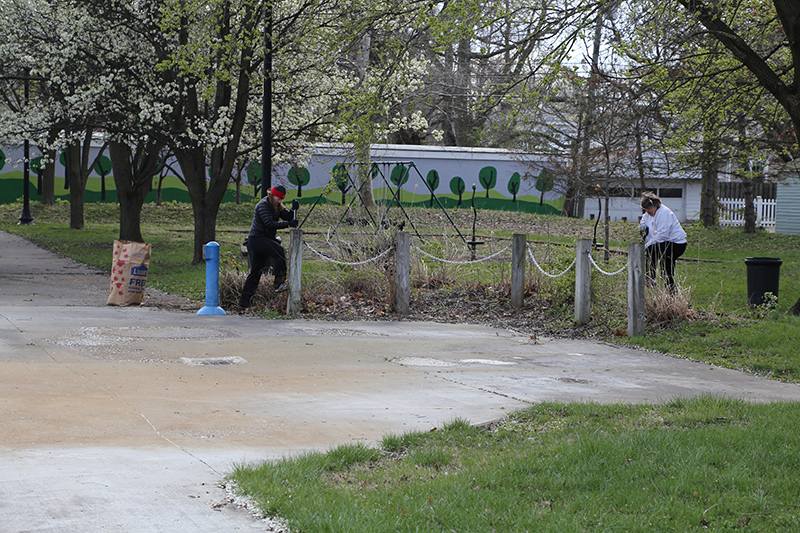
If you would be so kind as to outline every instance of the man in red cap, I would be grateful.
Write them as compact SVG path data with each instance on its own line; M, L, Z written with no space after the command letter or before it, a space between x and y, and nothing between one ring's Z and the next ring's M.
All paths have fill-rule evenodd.
M276 291L283 291L287 289L286 278L287 269L285 251L276 235L276 230L290 227L294 228L298 226L298 222L294 217L293 211L299 209L299 202L295 199L292 204L292 211L285 208L282 203L286 195L286 189L279 185L271 189L266 197L262 198L256 206L253 220L247 241L250 264L250 271L244 285L239 304L242 308L250 307L252 298L258 287L262 273L271 258L273 261L274 287Z

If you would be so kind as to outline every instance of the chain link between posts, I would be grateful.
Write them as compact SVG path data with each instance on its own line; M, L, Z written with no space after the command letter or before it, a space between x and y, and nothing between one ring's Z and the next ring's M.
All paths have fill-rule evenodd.
M376 261L386 255L394 249L394 246L391 246L383 252L376 256L372 258L363 261L355 262L345 262L336 260L327 256L316 250L305 241L306 246L314 253L321 258L327 261L337 264L347 266L356 266L366 264L371 262Z

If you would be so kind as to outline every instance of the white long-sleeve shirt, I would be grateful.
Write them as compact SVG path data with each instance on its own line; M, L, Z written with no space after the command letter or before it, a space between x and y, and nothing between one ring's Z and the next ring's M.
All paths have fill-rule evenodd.
M687 236L673 212L669 208L662 204L656 211L653 217L646 213L642 217L639 227L641 229L648 228L647 240L645 246L646 248L655 243L666 242L672 242L676 244L687 243Z

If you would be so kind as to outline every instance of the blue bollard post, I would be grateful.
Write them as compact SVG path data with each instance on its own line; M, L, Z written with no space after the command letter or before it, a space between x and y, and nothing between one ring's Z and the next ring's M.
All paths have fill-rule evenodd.
M224 315L228 314L219 306L219 262L220 256L218 243L212 241L206 244L204 248L204 258L206 262L206 287L205 306L196 313L199 315Z

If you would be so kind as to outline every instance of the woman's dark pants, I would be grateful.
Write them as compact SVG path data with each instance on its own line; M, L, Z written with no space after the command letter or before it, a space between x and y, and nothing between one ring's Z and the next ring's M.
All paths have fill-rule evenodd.
M671 293L675 293L674 271L676 261L685 252L687 244L685 243L678 244L671 242L663 242L659 243L655 243L647 248L648 262L648 277L651 281L656 279L656 265L660 263L662 276L666 286Z

